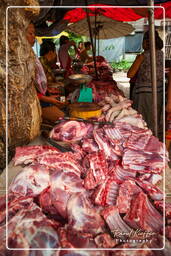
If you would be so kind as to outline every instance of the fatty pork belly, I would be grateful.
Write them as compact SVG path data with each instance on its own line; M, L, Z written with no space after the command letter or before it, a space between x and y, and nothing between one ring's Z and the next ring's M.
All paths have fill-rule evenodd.
M45 165L50 169L59 170L64 170L73 172L77 175L80 176L83 171L81 166L79 162L79 160L77 160L74 153L70 152L66 152L64 153L59 153L42 155L38 156L38 158L37 159L39 163Z
M28 164L32 163L36 161L38 156L43 154L47 154L47 153L51 154L59 152L59 150L54 147L46 145L35 145L31 146L28 146L16 147L15 154L14 159L13 157L14 165Z

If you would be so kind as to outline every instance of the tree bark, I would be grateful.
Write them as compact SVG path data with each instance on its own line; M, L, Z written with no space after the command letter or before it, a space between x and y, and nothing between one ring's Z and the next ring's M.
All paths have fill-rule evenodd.
M8 24L6 28L6 16L5 14L7 6L12 6L31 5L38 6L37 0L24 0L26 1L18 0L1 0L0 17L0 78L0 153L1 157L0 162L0 169L5 168L5 151L6 131L8 135L8 155L10 160L14 153L15 147L26 144L39 134L40 130L41 114L40 106L35 89L35 56L25 36L27 27L31 20L32 16L39 13L39 8L8 8ZM8 114L6 117L6 95L8 102L7 106ZM7 48L7 71L6 68L6 46ZM6 128L6 120L8 120L8 125ZM6 30L7 28L7 42L6 39ZM7 72L7 78L6 75L6 70Z

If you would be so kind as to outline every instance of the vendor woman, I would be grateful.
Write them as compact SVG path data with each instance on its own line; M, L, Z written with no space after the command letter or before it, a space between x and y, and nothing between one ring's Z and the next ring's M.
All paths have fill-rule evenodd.
M80 52L79 56L80 54L80 60L84 63L88 63L93 61L93 58L92 57L88 55L88 51L92 50L91 49L91 43L89 42L85 42L84 45L84 49Z
M77 53L77 50L76 45L74 41L70 41L68 37L66 36L61 36L60 39L60 47L58 53L58 55L60 63L61 68L66 70L66 76L70 75L72 72L71 66L72 60L70 56L68 51L71 46L73 46L75 50L75 53Z
M40 57L39 59L43 67L47 79L48 85L56 82L56 79L53 70L53 66L56 64L57 60L56 48L54 43L50 40L43 40L43 42L40 47Z
M59 109L62 107L63 107L64 103L62 103L52 96L47 96L47 79L43 69L42 65L39 60L38 57L35 57L36 76L36 80L35 83L38 94L38 95L42 109L42 116L43 120L46 120L51 122L55 122L59 117L63 117L64 116L64 112ZM34 24L30 23L26 31L26 37L30 45L33 46L35 41L35 31Z

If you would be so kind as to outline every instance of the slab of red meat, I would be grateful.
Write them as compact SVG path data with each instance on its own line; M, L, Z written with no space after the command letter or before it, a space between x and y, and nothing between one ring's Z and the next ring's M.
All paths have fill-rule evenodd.
M156 186L147 181L143 180L145 181L141 181L138 179L136 179L136 183L145 191L145 193L149 195L150 198L151 196L151 199L156 200L163 200L164 195L163 192L164 191L162 191Z
M135 196L136 195L142 191L136 184L133 180L126 180L120 185L119 190L119 194L117 198L117 206L120 214L121 213L127 213L129 210L131 206L131 200L133 200Z
M32 198L27 198L23 197L19 198L16 199L13 194L9 194L8 197L8 214L6 217L6 195L2 196L0 199L1 204L0 211L0 242L1 240L0 247L0 255L7 255L5 254L6 246L6 218L9 224L11 221L19 211L24 208L28 208L30 204L34 203ZM9 228L8 231L10 237L12 230L12 229Z
M75 143L71 143L73 144L70 144L70 146L74 151L74 155L75 159L79 161L79 162L83 162L82 161L86 155L86 153L82 148L81 146Z
M147 152L154 152L158 153L162 158L163 156L163 160L165 157L165 160L168 160L168 154L164 143L160 142L158 138L154 136L151 136L148 142L148 143L144 149Z
M143 171L150 172L159 173L164 169L165 165L165 164L162 158L159 154L155 153L148 153L141 151L133 150L129 149L125 149L124 152L122 160L122 164L124 168L134 169L138 171Z
M99 151L90 154L86 157L89 168L86 173L86 176L84 180L84 185L86 189L91 189L95 188L98 184L103 183L106 178L107 173L108 175L108 167L105 156L103 151Z
M106 126L104 130L106 135L107 135L108 138L112 139L112 140L117 142L118 143L122 142L126 139L124 139L124 134L121 133L121 129L120 128L110 127L111 126Z
M75 121L65 121L67 122L63 122L55 126L51 132L50 133L50 137L55 140L60 141L64 141L68 142L77 141L81 140L81 139L91 135L93 130L93 125L88 123L81 122Z
M74 193L70 198L67 205L68 221L70 227L78 231L87 233L96 234L97 234L103 231L104 223L104 222L97 210L97 207L94 206L88 198L86 193Z
M81 166L75 157L75 154L71 152L66 152L64 153L48 154L41 156L39 156L37 160L38 160L39 163L45 165L50 169L60 170L64 170L73 172L77 175L80 176L83 171Z
M53 204L52 200L51 191L50 187L49 187L41 193L39 197L39 202L40 206L43 211L44 212L56 217L57 213L58 214L57 210Z
M83 139L82 144L82 148L85 152L89 153L96 152L100 149L99 148L97 144L94 140L95 139L87 138L85 139Z
M152 137L152 133L151 130L147 129L148 130L139 129L139 130L138 134L136 130L134 133L134 129L131 134L131 135L125 143L124 147L129 148L135 150L139 150L146 151L145 148L148 144L151 137Z
M44 153L48 153L59 152L59 150L51 146L45 145L38 145L34 146L30 146L16 147L16 150L15 155L13 159L14 163L14 165L29 164L33 162L37 159L37 156Z
M141 173L138 178L139 178L140 181L147 181L154 185L155 185L160 181L162 181L162 175L158 174L150 173Z
M71 228L66 226L64 227L59 228L58 233L59 231L59 236L61 243L61 247L64 248L96 248L95 241L94 243L93 235L89 233L87 233L79 232Z
M53 204L57 211L63 218L67 218L67 205L68 201L72 194L79 192L83 192L85 190L83 186L83 180L78 177L75 173L71 172L68 171L68 172L57 171L51 175L51 186L50 190L51 198Z
M94 240L95 240L95 244L96 243L98 248L111 248L115 246L116 246L117 243L116 240L112 239L112 237L107 233L103 233L101 234L96 236Z
M160 201L154 201L154 203L155 207L163 213L164 210L165 212L166 218L170 219L171 217L171 203L169 203L165 202L165 205L163 200L158 200Z
M98 129L95 129L93 132L94 138L99 147L100 150L104 151L105 155L107 159L117 160L118 158L118 156L115 151L112 147L109 140L106 136L104 132L104 129L102 128Z
M92 197L95 203L95 204L104 206L109 205L115 205L116 203L116 199L117 199L120 182L114 178L112 177L107 177L103 183L102 183L95 189L93 194Z
M15 196L33 196L33 197L40 194L41 192L49 186L50 177L49 175L49 171L47 167L43 165L37 164L33 164L35 165L30 165L23 168L21 172L15 177L11 184L9 188L9 191L15 193Z
M121 217L119 213L118 208L115 206L108 206L110 207L106 207L103 211L102 209L101 215L102 215L104 219L111 231L114 237L117 238L117 233L120 232L124 233L128 233L132 230L131 229L124 221ZM124 237L126 236L124 235L120 235L119 238Z
M59 246L58 235L56 231L59 225L58 223L51 220L48 220L46 216L42 212L40 208L34 203L31 198L28 199L24 197L22 199L18 198L18 200L14 200L9 203L8 212L8 248L23 248L21 249L29 248L27 249L34 248L58 248ZM0 255L9 255L5 248L3 248L2 243L5 242L5 238L6 232L5 234L6 225L4 221L1 226L1 250ZM17 251L11 251L11 255L18 256L16 255L31 255L29 251L23 250L21 254ZM49 252L49 255L52 255L52 253ZM34 251L33 254L34 256ZM44 254L39 254L42 255Z
M123 180L130 178L128 177L135 178L136 174L136 171L127 169L124 169L120 163L116 163L115 167L114 167L110 170L109 175L120 181L125 181Z
M121 135L122 137L123 138L129 138L131 134L133 129L135 130L140 128L131 125L131 124L124 122L120 122L116 121L114 127L114 131L115 135L112 136L116 136L116 132L119 130L120 137Z
M150 202L147 196L147 195L142 192L135 196L134 197L131 202L131 205L129 210L125 216L124 219L127 224L133 228L137 229L139 228L150 231L159 232L161 229L162 231L163 223L163 219L162 215L158 212Z

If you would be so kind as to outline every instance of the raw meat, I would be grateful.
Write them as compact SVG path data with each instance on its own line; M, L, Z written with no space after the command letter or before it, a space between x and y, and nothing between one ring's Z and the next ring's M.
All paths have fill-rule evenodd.
M110 175L111 176L120 181L122 181L129 178L130 177L135 178L136 176L136 171L127 169L124 169L120 163L119 163L115 165L116 166L112 168L109 173Z
M61 228L59 229L59 233L61 244L63 248L96 248L96 246L93 239L93 235L89 233L77 232L79 231L74 230L71 228L66 226L65 228Z
M131 136L130 136L125 144L125 147L135 150L144 150L147 145L148 144L150 139L152 135L152 134L151 130L149 130L139 129L139 132L137 133L136 129L134 133L134 129L132 132Z
M41 156L38 157L38 162L41 164L45 165L50 169L60 170L71 171L75 173L76 175L80 176L83 171L81 166L75 157L75 155L71 152L66 152L64 153L48 154Z
M162 191L157 187L156 186L151 184L150 182L146 181L141 181L138 179L136 179L136 183L147 193L145 194L148 194L151 199L156 200L162 200L164 196L163 191Z
M136 127L145 129L145 128L147 129L146 125L147 126L145 122L140 115L135 116L137 117L133 116L127 116L115 121L116 122L123 122L121 123L125 122L132 125L132 126L136 126Z
M90 136L93 130L93 126L94 125L81 122L73 121L65 121L67 122L63 122L55 126L51 132L50 133L50 137L55 140L60 141L64 141L69 142L74 141L78 141L87 136Z
M164 205L164 202L163 200L160 201L154 201L154 203L155 207L163 213L164 210L165 212L165 214L168 219L171 219L171 203L167 203L166 201ZM165 205L165 207L163 206Z
M94 138L99 147L100 150L104 151L105 155L107 159L117 160L118 158L118 157L113 148L111 147L110 142L106 137L104 131L104 129L102 128L98 129L95 129L93 133L94 134Z
M119 192L119 196L117 198L117 206L120 214L121 213L127 213L131 206L131 201L134 200L135 196L136 195L140 193L142 191L136 184L133 180L126 180L120 185Z
M89 168L87 172L86 171L86 176L84 180L84 184L85 188L90 189L92 189L96 187L96 186L104 181L108 172L108 168L104 153L102 152L104 151L97 151L99 152L95 152L88 155L87 158Z
M127 235L131 230L131 229L124 221L121 217L119 213L118 208L115 206L110 206L106 208L101 212L101 214L106 222L112 233L114 237L114 238L118 238L119 235L119 238L125 238Z
M6 250L5 245L5 230L6 226L5 222L1 223L0 234L1 232L1 240L0 255L15 255L13 256L22 255L35 255L35 251L27 251L24 249L38 248L59 248L59 244L58 235L56 231L59 225L60 224L52 220L47 219L47 218L42 212L40 208L35 204L31 198L22 197L20 200L13 200L9 202L8 209L8 247L12 249L13 248L20 248L24 250L19 255L19 251L14 251L10 250L11 254L8 254L8 250ZM49 250L49 255L51 256L53 255L51 250ZM39 255L43 255L43 253Z
M37 159L37 156L42 154L43 153L48 153L59 152L59 150L51 146L45 145L37 145L35 146L30 146L16 147L15 158L14 156L13 162L14 160L14 165L29 164L33 162Z
M96 243L98 248L111 248L115 246L116 246L117 243L116 240L112 239L112 237L107 233L103 233L95 237L95 243Z
M114 120L113 115L112 117L112 113L114 113L122 110L122 109L130 107L132 103L130 100L126 99L125 100L119 103L114 106L109 110L108 111L106 115L106 121L108 121L113 122ZM117 116L116 114L114 117Z
M9 188L9 191L15 193L15 196L33 196L33 197L40 194L41 192L49 186L50 179L49 172L48 168L46 166L38 164L33 164L35 165L26 166L15 178L12 182Z
M88 139L83 139L82 145L82 149L88 153L96 152L100 149L99 148L97 144L94 140L95 139L90 139L86 138Z
M63 218L67 218L67 207L68 201L71 196L73 193L82 192L84 191L83 182L83 180L79 178L76 174L68 171L69 172L62 172L59 171L54 173L51 176L51 187L50 191L51 197L52 202L57 211Z
M67 205L68 219L69 226L78 231L84 232L86 233L97 234L103 231L104 223L104 222L97 210L97 208L92 205L90 200L88 198L86 193L74 193L70 198Z
M107 177L105 181L98 186L94 191L93 195L92 196L93 201L94 199L95 204L104 206L109 205L114 205L116 204L116 200L118 195L119 185L119 181L112 177Z
M124 218L125 222L130 226L135 229L142 228L140 229L151 231L158 232L162 230L163 226L163 218L160 213L156 210L150 202L147 196L142 192L141 192L133 198L131 202L131 205L129 210Z
M162 157L157 153L147 153L143 151L140 151L128 149L126 148L124 151L122 159L122 164L124 168L134 169L138 171L145 170L147 171L145 172L150 172L159 173L160 175L161 170L163 170L165 166L165 164L163 161ZM138 168L140 165L140 169Z

